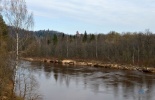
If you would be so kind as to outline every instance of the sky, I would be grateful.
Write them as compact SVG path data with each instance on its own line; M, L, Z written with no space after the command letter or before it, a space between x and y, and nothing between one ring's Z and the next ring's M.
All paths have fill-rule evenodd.
M27 4L28 8L28 10L34 14L34 21L35 23L34 30L42 30L46 29L59 31L62 32L69 34L76 34L76 31L79 31L79 33L83 33L87 30L87 33L107 33L111 31L124 32L134 32L145 31L145 29L149 29L151 32L155 32L155 0L25 0Z

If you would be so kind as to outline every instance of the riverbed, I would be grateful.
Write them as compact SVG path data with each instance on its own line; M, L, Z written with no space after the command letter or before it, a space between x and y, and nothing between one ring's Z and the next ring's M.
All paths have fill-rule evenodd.
M33 75L33 78L35 78L37 84L37 88L34 90L40 95L43 100L155 100L155 74L145 73L134 71L121 70L111 69L99 68L83 66L73 66L75 65L67 66L63 66L59 64L50 64L39 62L38 62L21 61L17 72L21 72L21 70L24 70L23 73Z

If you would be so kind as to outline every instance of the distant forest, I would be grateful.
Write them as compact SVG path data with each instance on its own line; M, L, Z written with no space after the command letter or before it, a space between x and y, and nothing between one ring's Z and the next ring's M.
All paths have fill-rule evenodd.
M148 30L145 30L145 32L129 32L119 33L114 31L110 31L110 32L106 34L100 33L101 34L87 33L86 30L83 34L79 34L78 30L74 35L69 35L62 32L48 30L32 31L27 31L21 30L20 38L21 42L19 42L20 44L20 52L21 56L30 57L46 57L62 59L66 58L73 59L97 60L99 60L108 63L106 62L113 63L134 64L142 66L142 65L147 66L151 66L155 65L155 34L154 34ZM11 28L9 28L10 38L10 43L11 41L9 48L10 51L15 51L15 41L12 34L14 33Z

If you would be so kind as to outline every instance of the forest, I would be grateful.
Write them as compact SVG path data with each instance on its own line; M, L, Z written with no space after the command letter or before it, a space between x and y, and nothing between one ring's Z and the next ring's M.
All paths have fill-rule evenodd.
M7 26L4 21L2 17L3 16L0 16L0 98L2 98L1 96L5 96L4 95L11 98L13 95L12 87L13 89L12 85L13 79L12 80L13 76L13 67L11 65L9 57L10 58L9 52L7 46L8 48L8 31Z
M42 57L49 58L66 59L64 58L70 59L97 60L108 63L132 64L134 65L145 66L150 66L154 67L155 61L155 47L154 43L155 39L155 35L147 29L143 32L127 32L119 33L114 31L110 31L110 32L105 34L101 33L97 34L98 33L87 33L86 31L82 34L81 35L78 31L73 35L66 34L62 32L46 30L34 31L35 32L29 31L24 31L26 32L28 36L21 35L20 39L24 41L26 36L27 38L24 44L21 41L20 48L20 55L26 57ZM12 51L15 50L14 45L12 43L9 49ZM10 42L13 43L13 39L14 38L10 37L12 41Z

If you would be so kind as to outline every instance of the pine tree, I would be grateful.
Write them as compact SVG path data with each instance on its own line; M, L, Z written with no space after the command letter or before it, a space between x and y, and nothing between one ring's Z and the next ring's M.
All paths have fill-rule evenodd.
M87 32L85 31L83 38L83 42L86 42L87 40Z
M63 40L65 36L65 35L63 32L62 37Z
M95 40L95 35L94 34L90 34L90 42L94 40Z
M53 45L56 45L58 41L57 35L55 34L54 33L53 40Z
M1 81L0 82L0 99L3 99L1 98L2 96L3 98L4 94L8 93L9 95L10 91L8 91L7 86L10 80L8 80L12 78L12 73L11 73L12 71L10 67L8 65L8 61L7 63L8 59L8 55L7 44L7 34L8 36L7 31L7 26L4 21L2 16L0 14L0 80L3 80ZM8 97L7 99L9 99Z
M7 27L4 21L2 16L0 14L0 32L2 33L0 33L2 36L6 36L7 34Z

